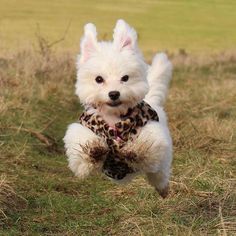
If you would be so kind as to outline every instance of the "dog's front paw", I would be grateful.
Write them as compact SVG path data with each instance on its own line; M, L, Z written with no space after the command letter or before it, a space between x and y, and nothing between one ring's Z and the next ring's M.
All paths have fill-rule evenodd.
M120 152L120 154L122 158L123 159L128 162L133 163L133 162L137 162L138 158L137 154L134 150L130 149L128 149L124 148L126 149L121 149Z
M92 163L96 163L100 162L104 160L106 156L109 151L109 150L106 144L101 140L95 140L91 142L87 142L85 145L81 146L82 150L89 158Z
M122 158L126 161L130 163L136 164L141 163L143 164L143 161L146 159L149 147L151 147L146 143L148 142L137 142L129 141L125 146L120 149L120 154Z
M90 150L89 154L93 161L94 160L95 162L102 161L108 152L108 149L104 148L106 147L100 146L94 146L96 147L92 147Z

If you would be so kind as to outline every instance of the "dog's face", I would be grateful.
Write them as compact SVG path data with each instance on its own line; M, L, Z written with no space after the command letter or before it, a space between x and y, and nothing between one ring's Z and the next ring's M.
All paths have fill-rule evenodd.
M76 88L76 93L79 97L81 102L86 106L96 107L99 111L111 114L118 114L125 113L129 107L132 107L142 100L148 91L148 84L146 80L146 65L137 47L137 36L135 31L122 20L119 20L114 30L113 42L97 42L96 35L96 29L94 25L88 23L85 27L85 34L81 43L81 54L78 60L78 68Z

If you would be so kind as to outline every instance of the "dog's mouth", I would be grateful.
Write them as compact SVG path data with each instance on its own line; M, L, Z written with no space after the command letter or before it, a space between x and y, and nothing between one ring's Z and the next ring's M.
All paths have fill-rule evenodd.
M116 107L122 104L122 102L120 101L110 101L106 103L108 106L112 107Z

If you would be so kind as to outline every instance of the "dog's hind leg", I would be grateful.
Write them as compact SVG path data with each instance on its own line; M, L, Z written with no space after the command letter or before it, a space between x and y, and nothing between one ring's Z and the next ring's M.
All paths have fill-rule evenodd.
M160 172L152 173L146 173L148 180L150 184L151 185L155 188L160 195L160 196L164 198L167 197L167 196L169 192L169 174L168 172L158 171Z

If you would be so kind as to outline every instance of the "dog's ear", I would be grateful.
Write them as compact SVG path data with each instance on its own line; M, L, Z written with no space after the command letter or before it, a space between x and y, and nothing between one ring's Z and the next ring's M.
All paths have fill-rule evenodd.
M97 34L95 25L91 23L89 23L84 26L84 35L82 38L80 46L81 50L81 54L79 58L79 63L83 63L87 61L93 53L97 51L98 49Z
M135 49L137 46L137 35L136 31L127 24L124 20L120 19L121 20L118 20L114 29L113 38L113 43L115 47L119 50L128 49Z

